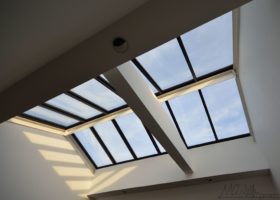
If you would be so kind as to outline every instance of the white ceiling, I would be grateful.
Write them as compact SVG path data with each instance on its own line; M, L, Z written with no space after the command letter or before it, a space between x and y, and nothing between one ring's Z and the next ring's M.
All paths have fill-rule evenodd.
M50 0L46 1L30 0L26 1L16 0L7 0L0 3L0 28L1 26L0 36L0 92L12 85L24 77L72 47L116 21L149 0L85 0L81 1L75 0Z

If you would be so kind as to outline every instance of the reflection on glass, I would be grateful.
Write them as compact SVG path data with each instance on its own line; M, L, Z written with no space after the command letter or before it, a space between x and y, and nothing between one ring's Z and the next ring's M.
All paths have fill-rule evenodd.
M66 127L67 127L74 124L80 122L77 120L64 115L58 113L42 107L38 106L37 106L23 113L30 116L40 119L55 123L56 124Z
M181 50L177 41L174 39L136 58L139 59L138 60L146 70L153 78L162 89L166 89L186 81L187 81L193 78L190 72Z
M193 30L182 35L182 39L195 72L197 76L200 76L211 72L221 68L227 67L233 63L233 50L232 27L232 13L230 12L207 23Z
M133 158L131 154L119 134L115 127L111 121L95 125L94 127L98 133L100 137L105 144L116 161L116 162L120 162L133 159Z
M111 110L120 106L125 105L125 102L118 96L103 85L94 79L91 79L91 80L72 89L71 91L72 91L81 96L98 105L106 109L107 110Z
M99 114L101 114L102 113L89 106L67 95L63 94L62 94L46 102L46 103L56 107L74 114L83 118L86 119L93 117Z
M130 114L123 116L117 118L116 120L118 123L123 132L138 158L141 157L149 156L150 155L157 154L157 152L142 123L139 119L134 113L130 113Z
M209 123L208 119L198 92L192 92L182 96L181 96L169 101L170 104L177 121L188 146L191 146L201 144L215 140L211 127Z
M207 106L215 128L218 138L221 139L230 137L249 133L247 123L243 109L241 101L235 79L231 79L220 83L216 84L203 89L202 91L204 95Z
M83 146L92 159L98 167L104 166L112 164L109 158L91 131L92 130L86 129L84 129L84 130L76 132L75 135Z

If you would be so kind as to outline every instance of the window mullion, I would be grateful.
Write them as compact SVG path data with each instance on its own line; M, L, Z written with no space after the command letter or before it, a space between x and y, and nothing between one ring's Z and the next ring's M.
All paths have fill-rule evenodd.
M201 100L207 116L209 122L213 133L216 141L218 141L218 139L215 128L214 127L210 114L207 106L203 95L201 90L198 90Z
M178 41L180 47L186 61L190 71L192 75L194 80L197 81L197 78L193 68L190 60L185 47L182 41L181 37L177 37L177 41Z
M112 122L119 134L127 147L134 159L136 160L138 159L134 151L129 143L121 129L118 124L115 120L112 120Z
M136 58L131 60L133 63L139 70L149 81L158 91L161 94L163 91L153 78L151 76L144 68Z
M161 154L160 150L157 144L156 143L156 142L151 133L147 128L143 125L148 135L156 150L158 154Z
M187 142L186 141L182 133L181 128L180 128L176 118L168 101L165 102L169 112L170 112L170 114L177 129L183 141L187 148L188 148Z
M109 158L113 164L116 164L116 162L114 158L105 144L101 138L98 133L95 129L96 128L91 127L90 129L95 137L102 147L103 149L106 153Z
M86 156L93 165L95 168L96 169L98 169L99 168L95 162L91 157L87 151L76 136L75 135L74 133L72 136L75 141L85 154Z
M105 114L109 112L104 108L90 101L79 95L74 92L70 91L69 91L65 93L67 95L87 105L101 112L101 113L105 113Z

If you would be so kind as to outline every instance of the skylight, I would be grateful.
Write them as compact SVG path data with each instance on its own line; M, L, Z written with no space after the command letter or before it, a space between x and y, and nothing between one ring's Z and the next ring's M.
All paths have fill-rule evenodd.
M46 122L49 122L53 124L58 124L65 127L78 123L79 121L75 119L69 117L56 112L48 109L41 106L37 106L25 112L24 114L27 116L33 117L37 119L42 120Z
M93 79L89 81L72 89L71 91L85 98L107 110L111 110L118 107L123 106L125 103L122 99L113 92L107 88L102 84L96 80L94 79Z
M230 12L203 25L193 30L182 35L182 39L196 75L198 77L233 64L233 51L232 28L232 13Z
M86 131L80 131L74 134L76 139L82 146L88 153L92 159L92 161L97 168L108 166L125 162L163 154L166 153L164 149L161 145L145 128L142 123L139 119L133 112L129 114L124 116L119 117L115 120L109 121L104 123L98 124L92 127ZM105 152L107 153L105 160L102 158L100 158ZM94 143L96 142L100 143L97 145ZM94 149L90 149L91 146Z
M145 75L141 73L137 67L135 67L139 72L147 84L150 89L153 93L157 93L158 91L154 85L149 81Z
M104 123L94 126L94 128L97 132L99 136L105 144L114 158L116 162L120 162L129 160L133 159L133 158L127 147L124 142L117 130L116 128L111 121Z
M103 117L101 122L95 124L89 128L75 132L73 136L95 166L99 168L159 155L166 154L165 150L153 135L142 123L134 112L105 120L107 115L127 107L126 103L117 93L103 74L98 77L90 80L40 105L25 112L22 116L38 121L67 129ZM177 89L194 84L233 69L232 14L231 12L198 27L132 60L135 66L141 74L151 91L159 97L170 92L176 93ZM247 136L250 134L235 78L232 78L182 95L179 93L161 104L177 128L179 133L187 148L191 148Z
M154 146L151 140L142 123L139 119L134 113L130 113L130 114L123 116L117 118L116 120L118 123L121 129L135 153L138 158L152 155L157 154L156 148Z
M76 115L85 119L88 119L100 114L101 114L101 112L79 101L65 94L62 94L46 102L48 104L66 111Z
M101 76L96 79L92 79L72 89L64 94L59 95L49 100L43 104L27 111L21 116L25 117L30 118L37 120L37 121L64 128L69 128L74 125L81 124L87 121L104 115L108 113L113 112L117 109L127 106L123 99L116 94L112 86L108 82L104 76Z
M187 81L193 78L189 70L186 62L182 52L176 39L170 41L144 54L136 58L142 65L145 69L152 77L163 90L179 84Z
M192 146L208 142L214 141L215 139L208 119L200 97L197 91L178 97L169 101L174 114L176 118L185 140L188 146Z
M249 131L242 105L238 90L236 83L234 79L230 79L221 83L213 85L203 89L202 91L204 95L209 111L211 117L216 130L217 135L219 139L223 139L243 134L250 132Z
M82 146L90 157L92 161L96 164L96 167L106 166L107 165L111 165L112 163L110 159L98 141L91 131L90 129L84 129L84 130L76 132L75 135Z

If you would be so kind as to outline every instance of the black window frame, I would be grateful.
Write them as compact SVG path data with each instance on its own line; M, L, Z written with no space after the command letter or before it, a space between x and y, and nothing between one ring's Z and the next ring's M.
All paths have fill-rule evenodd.
M149 73L145 69L137 59L137 58L131 59L132 62L146 78L157 90L155 94L157 96L168 93L169 92L192 84L197 82L231 70L233 70L233 64L222 68L201 76L197 77L194 70L191 62L189 58L188 53L182 40L181 36L176 38L188 67L185 69L190 71L192 75L192 79L166 89L162 89ZM38 122L63 129L68 129L107 115L108 114L121 110L129 106L126 104L122 106L115 108L111 110L107 110L101 106L96 104L72 91L68 91L63 94L65 94L101 112L102 113L89 119L85 119L81 117L50 105L46 103L39 105L47 109L58 113L71 118L78 120L79 122L66 127L58 124L41 119L33 117L24 113L19 116ZM157 153L152 155L147 156L138 158L133 149L129 143L125 135L122 131L119 125L115 119L113 119L112 122L118 133L124 142L126 146L133 158L133 159L120 162L116 162L116 161L110 152L108 148L102 140L97 131L92 127L89 128L96 138L101 145L103 149L113 164L101 166L97 166L93 159L92 159L75 134L72 134L72 137L84 152L87 157L96 169L113 166L133 161L140 160L157 156L167 154L167 152L161 152L157 144L150 131L143 125ZM189 146L183 135L175 115L170 104L168 100L165 103L179 133L187 149L190 149L218 143L250 136L250 132L244 134L222 139L218 138L215 128L201 89L199 89L198 92L201 100L215 139L215 141L208 142L196 145ZM118 95L115 90L113 86L100 76L95 79L108 89Z

